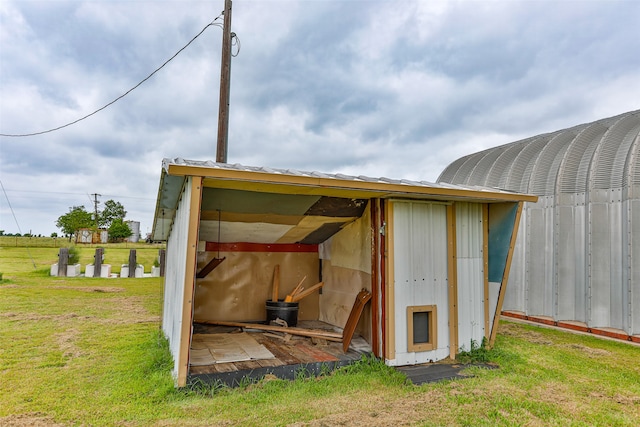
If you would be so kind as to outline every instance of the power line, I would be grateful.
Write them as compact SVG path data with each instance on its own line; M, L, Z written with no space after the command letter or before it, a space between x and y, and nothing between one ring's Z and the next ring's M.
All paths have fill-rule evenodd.
M18 193L24 193L47 194L56 194L75 195L88 196L91 203L93 203L93 200L88 193L67 192L51 191L26 190L25 190L6 189L7 192ZM120 199L126 199L149 200L156 200L155 198L143 197L130 196L114 195L106 194L102 197L108 197Z
M18 230L21 235L23 233L22 232L17 219L14 211L12 207L7 194L2 183L2 181L0 181L0 187L1 187L7 201L7 203L9 207L15 222ZM32 262L34 269L38 269L28 247L27 248L27 252Z
M221 14L208 24L184 46L149 75L133 87L124 93L102 107L78 119L58 127L43 131L23 134L6 134L0 133L0 136L5 137L27 137L40 135L53 132L73 125L90 117L105 109L123 98L144 83L165 66L176 57L194 41L210 26L217 26L222 28L222 24L214 22L217 20L223 15Z

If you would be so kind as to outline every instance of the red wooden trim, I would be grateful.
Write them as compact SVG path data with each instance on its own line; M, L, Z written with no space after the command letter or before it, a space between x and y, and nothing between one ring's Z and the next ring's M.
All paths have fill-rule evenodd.
M504 316L518 319L523 320L527 320L527 316L521 313L511 312L507 311L503 311L502 314Z
M227 243L207 242L206 241L205 250L211 252L294 252L302 252L309 253L318 252L318 244L267 244L243 242Z
M532 316L528 316L520 313L503 311L502 316L528 321L553 326L565 329L568 329L600 336L617 339L619 340L640 343L640 335L629 335L625 333L618 332L589 327L561 321L554 321L549 319Z
M533 317L529 317L529 319L535 321L535 322L551 326L557 326L557 322L551 319L541 318Z
M611 331L604 330L595 328L591 328L591 332L596 335L608 337L626 341L631 341L632 337L624 333L622 333Z
M581 325L578 325L570 323L559 321L558 323L557 321L557 326L563 328L574 330L582 332L589 332L589 328L585 326Z

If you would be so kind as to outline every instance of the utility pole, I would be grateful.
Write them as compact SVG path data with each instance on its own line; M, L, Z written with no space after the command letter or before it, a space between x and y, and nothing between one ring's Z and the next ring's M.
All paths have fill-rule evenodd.
M231 30L232 0L225 0L222 46L221 74L220 83L220 91L217 146L216 161L220 163L227 163L228 134L229 112L230 86L231 50Z
M93 193L92 196L94 196L94 206L95 218L94 216L96 229L97 230L99 229L98 218L98 206L99 202L97 198L100 196L101 196L101 194Z

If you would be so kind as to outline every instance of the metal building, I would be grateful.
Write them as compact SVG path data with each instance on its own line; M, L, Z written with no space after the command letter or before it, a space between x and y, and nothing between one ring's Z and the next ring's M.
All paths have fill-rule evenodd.
M478 185L539 195L538 202L525 204L503 309L511 315L640 342L640 111L632 111L621 115L530 138L468 155L453 162L440 175L438 182L465 185Z
M533 196L484 188L285 170L168 158L163 164L152 235L154 241L167 241L162 328L170 343L177 386L183 386L193 379L226 381L227 374L288 376L296 369L312 371L324 363L344 363L351 353L348 335L357 332L364 350L384 359L388 365L411 365L453 357L462 349L470 350L471 343L494 340L523 202L538 200ZM324 283L322 288L299 302L297 321L337 331L341 346L337 353L328 346L308 348L300 340L287 344L263 334L254 338L276 356L272 359L213 361L210 353L225 353L215 343L209 352L202 342L213 337L197 332L207 325L244 327L266 321L265 302L281 300L306 278L307 284ZM360 320L351 316L363 292L372 299L362 307ZM297 325L295 333L313 333Z

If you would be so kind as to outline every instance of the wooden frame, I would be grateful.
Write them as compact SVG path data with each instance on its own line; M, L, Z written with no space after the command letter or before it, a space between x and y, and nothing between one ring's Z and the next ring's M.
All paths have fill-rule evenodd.
M407 306L407 348L409 352L418 352L429 351L437 349L437 309L436 305L424 305L420 306ZM427 320L428 339L425 341L416 342L414 334L415 330L414 323L415 315L419 313L427 313Z
M387 258L386 263L386 267L387 274L385 278L385 311L383 320L385 324L385 356L387 360L395 360L395 293L394 279L395 280L393 235L394 231L393 204L390 200L385 200L384 204L386 213L385 217L386 219L385 234L384 238L386 249Z
M488 257L489 249L488 251L489 231L489 204L483 204L482 209L483 239L482 247L483 255L483 267L484 297L484 311L485 337L488 341L490 337L490 308L489 271Z
M183 310L181 328L182 328L179 354L179 360L186 362L179 365L178 369L176 382L178 387L182 387L186 385L189 365L189 355L192 331L193 313L193 299L195 291L195 282L197 263L197 252L200 212L202 189L202 177L192 177L191 182L190 208L187 242L187 250L185 262L186 266L185 275L185 282L183 300Z
M458 297L457 274L457 246L456 241L457 237L456 230L456 216L455 205L448 205L446 213L447 225L447 256L448 296L449 320L449 357L454 360L458 352L459 345L458 316Z

